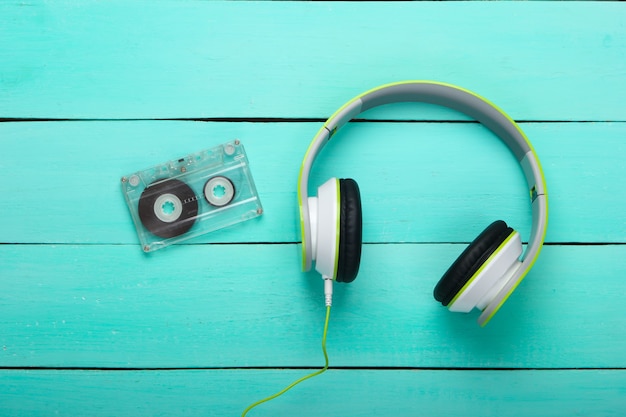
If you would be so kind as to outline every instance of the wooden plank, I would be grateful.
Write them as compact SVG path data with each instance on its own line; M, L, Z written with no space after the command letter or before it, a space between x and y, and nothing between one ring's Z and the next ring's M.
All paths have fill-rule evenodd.
M589 415L605 417L623 416L626 406L626 371L406 371L330 370L325 374L308 381L282 396L253 410L248 416L296 415L301 416L359 416L384 415L404 416L427 415L450 416L526 416L530 415L553 416ZM126 416L149 415L172 416L207 416L239 415L248 404L272 393L301 375L306 371L250 370L134 371L130 372L76 371L32 371L4 370L0 373L3 388L0 392L0 411L4 415L37 416Z
M296 194L296 181L300 164L311 137L319 127L318 123L84 122L0 123L0 169L5 179L0 184L0 241L7 243L109 243L137 244L138 240L119 186L120 176L239 137L246 147L265 213L260 219L199 239L194 242L295 242L299 239ZM468 242L493 220L502 218L529 238L530 212L523 176L513 157L501 143L476 124L353 123L340 133L319 158L312 177L312 185L320 184L331 176L355 178L360 184L364 210L364 239L368 242ZM542 158L550 192L550 220L547 238L548 242L626 242L626 214L623 208L623 191L626 174L626 123L525 123L524 127Z
M147 256L134 246L62 245L0 245L2 272L0 279L0 366L152 368L317 366L321 362L320 341L324 314L321 278L299 272L299 246L292 245L190 245ZM624 350L626 321L626 305L622 302L624 265L616 260L626 259L626 246L548 246L526 280L487 327L481 329L475 322L477 315L451 314L432 299L432 288L456 255L463 249L463 245L365 245L360 275L352 285L336 285L328 345L332 366L402 367L625 368Z
M67 2L3 2L0 6L0 117L121 118L227 117L325 117L352 96L380 84L405 79L434 79L455 83L479 92L509 111L516 120L626 120L623 102L626 91L622 76L626 70L626 9L617 4L560 4L540 3L486 4L439 4L421 3L381 4L346 4L202 2ZM382 117L459 118L455 113L428 110L422 113L382 113Z

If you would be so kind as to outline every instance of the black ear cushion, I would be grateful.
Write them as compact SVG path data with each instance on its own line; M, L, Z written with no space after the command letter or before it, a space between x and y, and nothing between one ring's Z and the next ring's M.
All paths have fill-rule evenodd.
M498 220L488 226L462 253L446 272L435 287L434 292L434 297L446 307L450 302L481 266L506 239L514 231L504 221Z
M336 281L350 283L356 278L359 268L361 255L362 237L362 218L360 192L357 183L352 179L339 179L340 191L340 228L339 249Z

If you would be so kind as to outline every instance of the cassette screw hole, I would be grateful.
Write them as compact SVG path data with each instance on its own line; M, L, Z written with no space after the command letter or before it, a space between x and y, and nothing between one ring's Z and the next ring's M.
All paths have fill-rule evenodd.
M218 185L213 188L213 195L217 198L222 198L225 196L226 192L225 187L222 185Z
M166 201L162 206L162 210L164 214L169 215L170 215L175 211L175 207L174 203L170 201Z

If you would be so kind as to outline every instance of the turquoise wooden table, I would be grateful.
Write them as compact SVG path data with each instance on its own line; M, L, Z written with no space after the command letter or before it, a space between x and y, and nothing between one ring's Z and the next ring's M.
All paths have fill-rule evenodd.
M531 215L521 169L505 146L484 128L455 112L424 104L397 104L370 111L341 131L317 161L311 181L317 186L331 176L356 178L361 187L364 214L363 259L356 282L337 286L327 339L330 371L251 411L249 416L575 416L626 416L626 7L617 3L382 3L50 2L28 1L0 3L0 412L1 416L237 416L249 405L324 364L320 346L324 316L322 280L313 273L300 272L299 224L296 198L298 169L309 142L326 118L348 99L379 84L408 79L432 79L461 85L494 101L518 121L536 148L546 174L551 206L546 244L535 267L493 320L483 329L475 323L478 314L452 314L432 299L432 288L455 257L489 222L502 217L528 239ZM260 218L144 255L119 186L122 175L237 138L245 145L265 213Z

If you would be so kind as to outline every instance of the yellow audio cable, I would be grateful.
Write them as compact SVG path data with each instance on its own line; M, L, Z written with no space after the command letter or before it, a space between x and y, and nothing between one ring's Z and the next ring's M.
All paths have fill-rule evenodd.
M325 360L325 364L323 368L310 374L303 377L295 381L285 388L278 392L268 397L254 403L247 407L242 413L241 417L245 417L248 412L255 407L261 404L276 398L289 390L300 383L306 380L321 374L327 370L329 365L328 355L326 348L326 343L327 333L330 315L331 306L327 304L326 311L326 315L322 339L322 349L324 356Z

